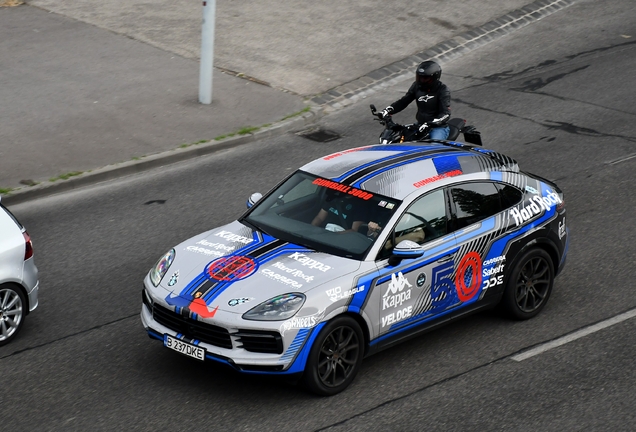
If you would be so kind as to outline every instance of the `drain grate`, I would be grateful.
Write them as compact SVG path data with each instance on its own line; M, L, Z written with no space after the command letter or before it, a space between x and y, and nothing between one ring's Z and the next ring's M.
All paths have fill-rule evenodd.
M300 132L299 131L298 135L316 142L327 142L339 139L341 135L335 132L327 130L321 129L312 129Z

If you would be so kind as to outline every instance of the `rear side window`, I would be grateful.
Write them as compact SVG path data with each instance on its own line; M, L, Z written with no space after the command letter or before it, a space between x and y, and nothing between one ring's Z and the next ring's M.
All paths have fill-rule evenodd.
M496 214L503 210L499 192L494 183L488 182L482 183L468 183L455 186L449 188L450 197L452 201L453 217L453 229L456 230L478 222Z
M518 204L522 200L523 194L520 190L512 186L504 184L496 184L500 192L502 206L504 210Z

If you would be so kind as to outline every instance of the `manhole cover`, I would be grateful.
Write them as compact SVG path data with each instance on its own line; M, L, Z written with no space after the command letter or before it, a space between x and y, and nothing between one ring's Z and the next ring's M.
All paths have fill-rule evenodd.
M297 133L298 135L311 140L319 142L327 142L335 140L341 137L338 133L332 131L321 129L312 129Z

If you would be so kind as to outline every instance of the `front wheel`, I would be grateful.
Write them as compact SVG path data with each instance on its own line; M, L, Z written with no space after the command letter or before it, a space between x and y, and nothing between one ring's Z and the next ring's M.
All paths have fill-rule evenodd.
M0 288L0 346L7 344L14 338L22 326L25 314L26 301L23 293L18 287L11 285L2 285Z
M548 253L542 249L535 248L528 251L517 261L507 281L501 305L504 311L514 319L525 320L536 316L546 304L551 293L554 281L554 268L552 260Z
M363 345L364 340L361 328L353 318L346 316L340 316L331 321L322 329L311 348L305 372L303 376L303 381L306 387L313 392L323 396L331 396L343 391L354 379L360 368L364 352Z

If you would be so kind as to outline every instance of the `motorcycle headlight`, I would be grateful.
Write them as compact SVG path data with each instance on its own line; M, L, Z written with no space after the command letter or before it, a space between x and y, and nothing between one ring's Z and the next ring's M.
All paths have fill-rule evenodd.
M303 305L306 299L305 295L298 293L290 293L278 296L277 296L266 301L253 308L244 314L243 318L247 320L268 321L276 321L289 319L298 312L298 311Z
M161 257L155 265L150 271L150 279L153 285L157 287L171 265L174 260L176 253L174 249L172 249Z

